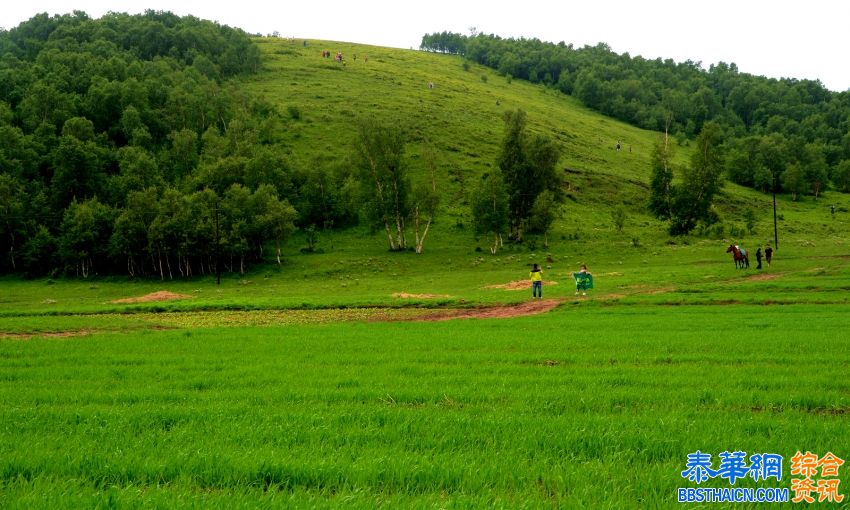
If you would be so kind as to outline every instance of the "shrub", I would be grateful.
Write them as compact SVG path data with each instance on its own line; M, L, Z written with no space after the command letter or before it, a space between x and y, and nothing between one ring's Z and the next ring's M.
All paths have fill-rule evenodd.
M627 218L627 214L625 209L623 206L619 206L611 211L612 220L617 231L622 231L624 227Z
M756 217L755 213L752 209L748 209L744 211L742 216L745 222L747 231L749 234L753 234L756 221Z

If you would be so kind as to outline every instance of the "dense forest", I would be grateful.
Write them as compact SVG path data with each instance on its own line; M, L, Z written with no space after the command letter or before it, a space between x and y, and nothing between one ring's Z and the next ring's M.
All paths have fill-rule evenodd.
M279 247L297 225L353 222L354 213L324 191L344 189L335 173L324 171L303 175L291 169L273 139L282 117L266 102L246 95L228 82L228 78L260 70L259 49L241 30L171 13L149 11L141 15L109 14L95 21L82 12L59 16L39 15L11 30L0 32L0 250L0 272L39 274L55 272L84 276L119 272L164 277L188 276L219 271L243 271L246 264L262 257L264 247Z
M605 44L576 48L563 42L555 44L533 39L505 39L492 35L442 32L424 35L421 45L422 50L461 55L467 60L493 68L506 77L522 79L552 87L576 98L592 109L643 128L674 134L681 143L688 143L710 122L720 127L726 173L732 181L764 191L775 189L790 194L794 200L803 195L817 196L828 187L850 193L850 92L835 93L825 89L819 81L788 79L771 79L740 72L735 64L717 63L704 70L699 62L678 62L615 53Z

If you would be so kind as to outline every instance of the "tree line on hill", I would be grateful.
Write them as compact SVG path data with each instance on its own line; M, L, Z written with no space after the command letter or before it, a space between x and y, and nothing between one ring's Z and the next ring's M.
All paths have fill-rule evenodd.
M605 43L575 49L572 44L543 42L537 39L515 39L475 33L469 36L448 32L425 34L420 47L424 50L461 55L467 60L487 66L510 78L519 78L552 87L576 98L592 109L642 128L674 134L681 144L699 135L710 122L716 127L712 137L716 137L723 153L723 170L733 182L760 190L790 193L794 201L804 195L817 196L828 187L850 193L850 92L830 92L818 80L772 79L740 72L735 64L713 63L706 72L699 62L653 59L614 53Z
M241 30L167 12L148 11L141 15L109 14L95 21L82 12L59 16L38 15L9 31L0 31L0 273L44 274L56 271L80 275L119 273L165 277L200 275L218 270L243 271L246 265L263 257L264 247L275 246L279 263L281 243L299 226L343 226L357 221L350 176L334 167L309 172L292 168L274 136L285 120L271 104L238 90L228 79L258 70L261 64L259 50Z

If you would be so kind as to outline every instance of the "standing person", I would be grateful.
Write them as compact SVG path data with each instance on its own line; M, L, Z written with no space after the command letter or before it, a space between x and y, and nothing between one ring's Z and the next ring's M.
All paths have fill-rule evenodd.
M535 263L529 275L532 283L533 298L542 298L542 276L543 272L542 271L537 263Z
M762 269L762 254L761 247L759 247L756 252L755 257L756 255L757 265L756 269Z
M769 244L765 247L764 253L766 262L767 262L769 268L771 266L771 262L773 250Z
M576 282L576 295L579 295L580 291L585 297L587 292L587 291L593 289L593 280L592 275L587 271L587 267L583 264L579 272L574 272L573 276Z

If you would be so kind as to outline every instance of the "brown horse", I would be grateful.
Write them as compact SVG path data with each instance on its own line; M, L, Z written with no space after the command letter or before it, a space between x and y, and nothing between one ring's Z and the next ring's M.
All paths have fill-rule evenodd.
M734 261L736 268L749 268L748 252L744 249L736 245L731 245L727 248L726 253L732 253Z

